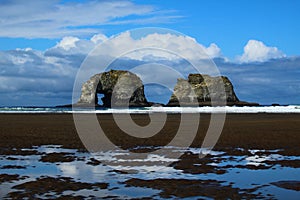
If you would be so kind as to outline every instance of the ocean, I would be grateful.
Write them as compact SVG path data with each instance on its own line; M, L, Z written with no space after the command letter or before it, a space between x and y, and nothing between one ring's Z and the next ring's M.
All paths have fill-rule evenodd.
M105 113L121 113L144 114L156 112L173 113L220 113L218 112L225 113L300 113L300 105L287 105L285 106L254 106L248 107L250 106L238 107L233 106L219 107L150 107L128 108L113 109L107 108L81 108L61 107L24 107L20 106L14 107L0 107L0 113L33 113L31 114L38 113L100 113L98 114Z

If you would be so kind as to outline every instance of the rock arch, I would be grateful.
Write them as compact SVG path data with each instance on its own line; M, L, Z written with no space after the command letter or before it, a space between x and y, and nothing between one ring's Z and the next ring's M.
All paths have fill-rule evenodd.
M145 96L144 91L144 86L140 78L135 74L128 71L120 70L110 70L110 71L97 74L93 76L87 81L82 85L81 91L81 95L77 105L88 106L93 106L98 105L98 99L97 94L102 94L105 96L102 98L103 106L106 107L119 107L128 106L132 107L149 106L149 104Z

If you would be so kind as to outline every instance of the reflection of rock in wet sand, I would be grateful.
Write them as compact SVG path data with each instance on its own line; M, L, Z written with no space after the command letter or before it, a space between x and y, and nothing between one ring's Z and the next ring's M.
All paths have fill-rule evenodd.
M271 184L289 190L297 190L299 185L297 181L282 181L274 182L274 180L288 179L293 178L296 168L286 165L284 169L275 163L287 162L291 157L280 155L281 150L249 150L240 148L224 151L213 151L204 158L200 159L197 153L199 148L189 148L183 156L168 166L160 166L155 159L151 162L147 161L148 166L123 165L121 161L115 166L107 166L107 160L114 160L120 155L120 151L112 152L107 152L103 157L97 156L98 160L88 153L62 148L56 145L47 145L49 146L32 147L38 154L28 156L25 158L21 155L12 155L16 160L10 160L8 156L1 158L0 165L1 169L14 170L24 173L24 169L31 170L36 168L35 177L23 176L16 174L4 174L0 176L0 183L11 183L10 188L15 190L1 191L7 193L6 197L13 198L23 198L27 197L34 198L40 197L55 198L83 198L85 197L94 198L101 193L101 197L109 198L113 194L128 191L149 191L154 195L145 194L141 197L155 198L186 197L205 197L227 199L225 198L242 199L271 197L272 195L261 191L267 191ZM267 176L266 181L260 180L263 170L266 174L275 173L277 178L273 179ZM8 162L13 162L18 163L18 166L26 166L26 168L9 168L4 164ZM252 177L255 170L259 170L259 178ZM179 151L184 149L172 147L174 151ZM68 155L72 155L72 159L65 159ZM121 199L124 197L118 196L112 198ZM28 151L31 149L22 149ZM277 161L273 159L277 157ZM81 191L89 191L86 193ZM290 160L291 163L295 160Z

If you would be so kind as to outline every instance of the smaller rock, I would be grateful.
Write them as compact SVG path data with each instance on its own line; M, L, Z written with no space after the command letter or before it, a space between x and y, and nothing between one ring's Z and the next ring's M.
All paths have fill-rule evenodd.
M213 105L218 105L222 106L227 105L231 106L235 105L240 106L252 106L259 105L255 103L251 103L240 101L236 95L232 84L228 77L223 76L213 77L208 75L196 74L189 74L188 79L179 78L174 88L174 91L167 105L171 107L174 106L212 106L212 100L214 100Z

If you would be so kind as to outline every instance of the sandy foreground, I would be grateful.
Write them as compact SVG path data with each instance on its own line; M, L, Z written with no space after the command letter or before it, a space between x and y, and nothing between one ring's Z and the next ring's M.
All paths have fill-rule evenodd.
M213 150L217 151L226 152L223 156L252 156L271 155L275 149L277 155L293 157L300 157L300 114L274 114L261 113L257 114L227 114L225 124L221 136ZM81 152L87 151L77 133L74 123L72 114L0 114L0 153L2 160L11 158L15 155L39 155L36 151L23 150L45 145L59 145L63 148L76 149ZM156 189L161 191L155 196L146 196L150 198L195 197L226 198L247 198L272 197L272 194L266 194L255 192L261 185L248 190L235 187L229 184L224 186L221 181L211 180L199 180L162 178L142 179L128 175L127 179L122 183L127 187L136 187ZM112 190L109 181L102 180L96 183L89 183L72 180L72 177L53 177L43 176L33 180L13 185L13 193L9 187L6 192L7 198L36 198L37 194L41 196L50 191L57 197L68 199L72 196L79 199L88 197L81 195L62 195L63 191L70 190L78 191L84 189ZM181 114L168 114L166 124L159 133L149 138L135 138L122 132L115 123L111 114L98 114L97 117L100 124L110 141L124 149L143 147L164 146L168 144L176 134L181 120ZM220 161L221 157L209 155L202 160L196 155L188 152L170 166L187 174L226 174L230 168L243 168L253 170L269 169L278 165L300 170L300 160L296 159L276 160L267 160L261 165L212 166L208 163ZM200 147L209 125L210 119L210 114L201 114L197 135L192 143L191 147ZM14 169L21 166L13 166L3 165L0 169L0 185L30 178L30 175L21 175L17 173L3 173L4 169L10 168ZM42 155L40 162L56 163L71 162L77 159L75 155L47 153ZM285 180L269 183L277 187L300 193L300 175L293 180ZM149 122L149 116L145 114L130 115L136 123L145 127ZM88 163L92 165L100 165L101 161L90 159ZM121 174L130 174L129 172L117 170L113 173ZM107 195L107 198L117 199L125 197ZM184 117L190 117L197 114L189 114ZM250 150L263 150L256 153ZM137 151L145 151L145 149L138 149Z
M215 148L236 148L267 149L283 149L286 153L291 152L295 155L300 155L300 150L299 146L300 140L300 114L227 114L224 127L221 135ZM0 114L0 144L2 151L8 147L13 148L20 148L50 144L59 144L69 148L84 148L78 136L74 123L72 114ZM97 116L101 126L111 140L116 142L119 145L136 145L139 143L146 145L158 145L167 144L176 132L180 123L180 114L169 114L167 120L166 124L162 131L155 136L141 141L134 139L130 140L117 126L114 122L111 114L100 114ZM210 114L201 114L200 123L197 136L192 146L198 146L207 130L210 119ZM141 114L131 115L136 123L142 126L149 124L149 119L148 115Z

